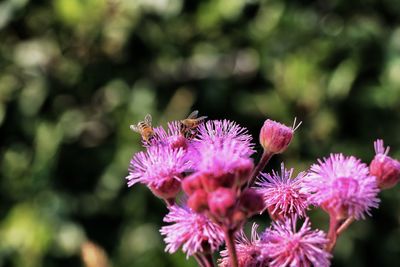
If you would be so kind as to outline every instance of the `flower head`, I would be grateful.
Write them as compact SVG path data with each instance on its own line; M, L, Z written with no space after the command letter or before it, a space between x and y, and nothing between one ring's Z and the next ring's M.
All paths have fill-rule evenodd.
M254 143L252 143L252 137L248 132L246 128L240 126L236 123L232 121L226 120L210 120L203 124L198 127L198 134L196 138L197 143L201 145L208 145L214 143L229 142L233 141L240 152L240 156L249 157L255 152L254 147Z
M272 218L275 219L286 217L292 214L297 214L302 217L305 217L305 212L309 204L308 201L310 194L307 190L307 188L303 188L302 184L304 180L305 173L301 172L296 177L292 179L293 169L286 170L283 163L281 165L281 173L273 171L272 175L261 173L262 177L257 183L259 192L263 195L265 204Z
M221 228L206 217L205 215L192 212L189 208L175 205L170 207L170 211L164 219L164 221L172 224L167 226L163 226L160 231L165 237L164 239L167 244L166 249L169 253L175 253L182 245L182 249L187 255L187 257L199 252L204 252L204 249L209 248L213 251L217 250L219 246L223 244L224 240L224 235Z
M147 185L157 197L168 199L175 197L180 190L180 181L182 177L182 173L190 167L190 163L185 156L185 152L181 149L173 149L167 146L156 146L152 147L149 147L146 152L139 152L134 155L130 163L129 174L126 178L128 181L128 186L131 186L139 182Z
M377 180L379 187L383 189L387 189L395 186L400 180L400 162L388 156L390 148L389 147L385 148L384 145L383 140L378 139L374 144L376 154L374 158L370 164L370 171L371 175L375 176Z
M251 239L249 240L242 229L236 239L236 249L239 267L259 267L268 266L268 259L262 252L262 245L260 242L260 238L257 232L258 226L257 224L253 224L251 234ZM230 262L228 250L224 250L220 253L222 257L218 262L218 267L231 267Z
M319 230L312 230L308 219L307 217L301 227L297 232L296 227L296 223L297 219L294 215L292 218L288 218L284 221L277 221L273 222L272 227L264 232L261 238L266 256L270 258L270 262L268 266L275 267L304 267L317 266L322 267L330 265L330 261L331 255L324 249L328 241L324 232Z
M368 169L367 165L363 163L358 159L352 156L346 157L342 154L333 154L328 158L322 160L318 160L318 164L312 165L310 170L306 177L305 188L313 193L310 198L313 203L322 207L330 214L338 219L342 219L353 215L356 219L364 218L366 214L370 215L370 209L378 207L379 200L377 197L379 190L377 186L375 177L370 175Z
M262 129L261 127L260 136L260 143L264 149L270 153L277 154L282 153L287 148L293 137L295 130L299 127L301 123L296 126L296 119L294 122L293 126L289 127L285 125L275 121L268 119L264 123Z
M181 125L179 121L171 121L173 122L168 122L168 127L167 131L161 126L155 127L154 130L154 135L151 141L150 146L154 146L163 145L168 146L172 148L181 148L185 149L189 146L189 141L180 133L180 129Z

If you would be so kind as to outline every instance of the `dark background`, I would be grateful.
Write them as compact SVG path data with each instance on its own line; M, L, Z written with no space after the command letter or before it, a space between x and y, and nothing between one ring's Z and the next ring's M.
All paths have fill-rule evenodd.
M183 254L168 255L163 253L165 245L158 232L167 208L141 184L128 189L124 180L131 156L140 149L140 137L128 128L150 112L156 125L183 118L194 108L213 119L231 119L249 128L255 139L264 120L268 117L291 125L295 116L303 122L287 152L273 160L269 168L278 168L281 161L298 172L304 170L315 160L332 152L352 153L368 163L373 156L373 141L380 136L392 147L391 155L400 158L400 0L349 0L294 1L220 0L198 1L170 0L2 0L0 7L0 266L37 267L58 267L81 266L80 247L85 240L92 240L105 250L114 266L196 266L193 260L186 261ZM332 266L397 266L400 260L400 186L381 193L381 209L373 211L373 217L355 224L340 238ZM327 218L324 214L312 212L314 225L326 230ZM268 225L268 218L262 217L257 219L262 225Z

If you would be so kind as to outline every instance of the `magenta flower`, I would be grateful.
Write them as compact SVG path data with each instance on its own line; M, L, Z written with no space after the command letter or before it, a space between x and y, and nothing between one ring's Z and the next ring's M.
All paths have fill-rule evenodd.
M376 154L374 158L370 164L370 171L371 175L375 176L378 184L380 188L386 189L394 187L400 180L400 162L388 156L389 151L390 147L385 148L384 145L383 140L378 139L374 143L375 150Z
M197 173L192 174L201 179L203 187L207 192L213 191L220 187L237 187L247 182L251 171L254 165L252 159L243 155L243 150L245 146L237 140L228 139L226 140L219 140L212 143L206 141L196 144L196 152L191 154L191 160L197 164L192 165Z
M252 143L252 137L248 132L246 128L240 126L236 123L232 121L226 120L212 120L202 124L198 128L198 134L195 140L202 145L206 146L213 143L228 142L232 142L236 143L236 146L240 153L240 156L249 157L255 152L254 147L254 143Z
M180 133L180 129L181 125L179 121L171 121L173 122L168 122L168 129L166 130L161 126L155 127L154 130L154 135L151 141L149 146L155 146L162 145L169 146L172 148L181 148L185 149L189 146L189 141Z
M325 246L327 245L328 241L324 232L320 230L312 230L308 218L306 218L300 229L296 232L296 217L288 218L284 221L277 221L273 222L272 227L264 232L261 239L263 244L263 252L265 252L265 256L270 258L270 262L268 266L273 267L306 267L315 266L322 267L329 266L331 255L325 251Z
M280 219L295 214L303 217L305 216L305 212L309 204L307 199L311 196L306 187L304 190L302 183L304 182L305 172L298 173L297 177L292 179L293 169L286 170L283 163L281 165L281 172L280 174L274 171L273 170L272 175L261 173L262 176L256 184L260 187L256 189L263 195L264 199L265 205L273 219Z
M249 240L243 231L244 230L240 231L236 240L236 249L239 267L261 267L268 266L268 257L265 257L264 253L262 252L263 248L261 243L260 238L257 232L258 226L257 224L253 224L251 234L251 239ZM222 258L218 260L218 267L231 267L228 251L224 250L220 252Z
M164 240L167 244L166 249L169 253L175 253L181 246L183 251L187 254L187 257L199 252L206 252L203 250L209 248L213 251L217 250L219 246L223 244L224 240L224 234L221 228L210 220L205 215L192 212L188 207L180 207L175 205L169 208L170 212L165 216L164 221L172 224L167 226L163 226L160 230L161 234L165 236Z
M327 211L332 216L336 216L337 220L353 216L357 219L364 218L366 214L370 215L370 209L378 207L379 200L377 197L379 190L377 186L375 177L370 175L368 169L367 165L363 163L358 159L352 156L346 157L341 154L331 154L329 158L325 158L322 160L318 160L318 164L313 164L306 178L305 188L313 193L310 199L314 204L319 205Z
M128 181L128 186L131 186L139 182L147 185L157 197L168 199L175 197L180 190L180 182L182 178L182 173L190 168L190 162L186 159L184 150L180 149L173 149L167 146L156 146L152 147L149 147L146 152L139 152L134 155L130 163L129 174L126 178Z

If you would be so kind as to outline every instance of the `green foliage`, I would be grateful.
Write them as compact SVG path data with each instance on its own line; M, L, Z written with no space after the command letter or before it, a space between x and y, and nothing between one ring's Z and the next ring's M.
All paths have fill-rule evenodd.
M166 0L60 0L49 1L5 0L0 3L0 215L0 266L34 267L39 266L80 266L80 245L86 240L92 240L105 249L114 266L196 266L192 258L187 262L182 252L171 256L163 252L164 244L158 232L167 209L140 184L128 190L124 179L131 155L140 149L140 136L130 131L129 126L151 112L155 125L182 118L195 108L212 118L232 119L249 128L256 140L264 119L268 117L289 124L297 117L304 122L289 150L271 163L274 168L283 160L298 171L304 170L317 158L339 151L357 155L367 162L373 157L372 141L381 136L392 147L391 155L400 158L400 11L398 1L352 1L210 0L200 1ZM381 209L373 211L373 218L354 224L340 240L335 255L334 266L396 266L400 259L399 204L398 187L381 194ZM314 214L319 228L325 228L327 217L322 214Z

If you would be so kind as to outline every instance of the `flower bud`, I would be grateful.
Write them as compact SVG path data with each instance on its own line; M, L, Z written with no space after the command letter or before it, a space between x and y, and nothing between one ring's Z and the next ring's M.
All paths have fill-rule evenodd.
M235 172L236 176L236 183L239 187L247 183L250 178L251 171L253 170L254 166L254 164L252 160L248 159L243 159L242 164L236 168Z
M283 152L288 146L292 139L294 131L299 125L295 128L292 128L278 122L271 120L267 119L264 123L263 127L261 128L260 135L260 142L263 148L267 151L274 154L278 154Z
M379 139L374 142L374 146L376 154L374 158L371 162L369 167L370 169L370 174L376 177L378 186L382 189L386 189L394 187L398 183L400 179L400 162L388 156L389 150L390 152L390 147L385 147L382 139Z
M185 178L184 179L182 182L182 188L184 192L188 195L190 195L194 193L197 190L202 188L201 177L202 175L198 173L195 173Z
M230 173L226 173L216 174L217 173L212 174L208 174L204 173L201 177L201 181L204 189L208 192L212 192L222 187L226 188L230 188L234 185L235 179L234 174Z
M262 195L255 190L256 189L249 188L242 192L240 199L239 204L240 209L245 211L249 214L247 215L250 216L258 212L261 212L264 208L264 203Z
M190 196L187 202L187 205L194 211L199 213L204 211L208 209L208 197L207 193L203 190L199 189L200 190L197 190L193 193Z
M208 205L210 210L212 214L220 218L226 218L230 214L234 207L236 202L236 195L234 191L230 189L224 188L219 188L219 189L213 192L208 195Z
M369 168L370 166L370 174L376 177L378 185L381 189L386 189L394 187L400 180L400 162L384 154L377 154L371 162Z
M157 185L149 185L150 190L154 193L153 194L160 198L167 200L172 199L174 199L179 192L181 188L181 182L177 179L172 177L167 179L166 179L161 183Z

